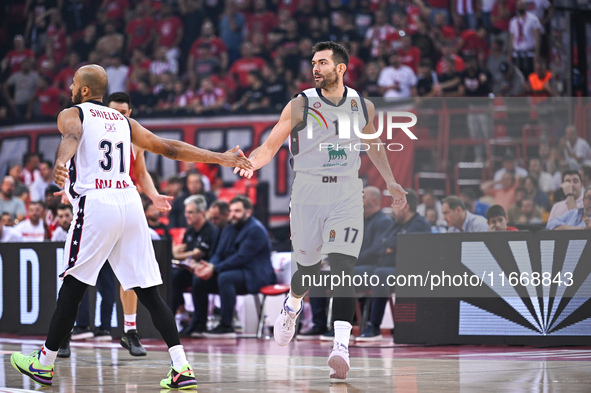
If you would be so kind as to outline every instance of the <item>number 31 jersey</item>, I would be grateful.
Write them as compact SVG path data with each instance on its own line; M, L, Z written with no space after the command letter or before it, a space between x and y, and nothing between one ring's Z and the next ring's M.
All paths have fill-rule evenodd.
M293 156L292 163L294 171L321 176L348 176L357 177L360 164L359 152L363 149L360 138L356 135L355 130L360 133L367 123L368 114L364 99L358 92L345 86L344 94L337 106L332 102L322 95L321 89L311 88L298 94L304 98L303 121L300 125L292 130L290 138L290 149Z
M75 106L79 109L82 126L82 133L76 153L67 164L69 171L69 180L66 184L66 191L68 198L73 199L83 195L91 190L102 189L117 189L136 188L130 176L131 156L131 128L128 119L114 109L109 108L100 102L94 101L88 101Z

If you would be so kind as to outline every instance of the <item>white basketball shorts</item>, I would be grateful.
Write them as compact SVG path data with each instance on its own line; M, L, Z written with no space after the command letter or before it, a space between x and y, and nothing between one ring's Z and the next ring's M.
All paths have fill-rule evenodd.
M293 183L290 205L290 215L291 237L293 251L292 255L296 262L303 266L310 266L320 262L322 256L331 253L338 253L358 257L363 237L364 224L363 211L363 184L361 179L349 177L333 176L319 176L303 174L298 172Z
M161 275L149 234L147 221L145 217L140 197L136 189L112 190L108 188L89 192L73 201L74 217L68 233L65 247L63 272L60 277L71 275L82 282L92 286L96 285L97 277L104 263L108 260L115 274L125 290L135 287L145 288L162 284Z

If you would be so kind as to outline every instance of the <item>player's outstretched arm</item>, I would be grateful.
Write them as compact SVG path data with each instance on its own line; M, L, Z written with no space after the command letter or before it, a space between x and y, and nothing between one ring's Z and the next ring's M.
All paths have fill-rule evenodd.
M77 150L82 132L82 125L78 109L74 107L63 110L59 115L57 120L58 128L63 137L58 147L55 161L53 178L55 182L59 187L63 187L68 177L68 170L66 167L66 162L72 158Z
M163 195L159 194L155 186L152 178L148 172L145 163L144 150L139 148L136 145L135 150L136 152L133 167L133 173L134 173L138 184L154 205L159 211L170 211L171 209L170 201L174 199L172 196Z
M302 121L302 117L298 114L303 113L304 100L301 96L293 99L284 107L279 120L272 130L269 136L261 146L257 148L249 155L249 159L254 167L250 170L245 170L241 168L235 168L234 173L240 172L240 176L251 178L254 170L257 170L269 163L289 136L293 127Z
M217 164L228 167L236 167L248 170L252 168L252 164L244 155L238 146L223 153L214 152L196 147L183 142L161 138L155 135L141 125L135 119L129 119L132 132L132 142L139 147L154 153L162 155L168 158L181 161L210 163Z
M366 151L369 157L378 170L380 174L386 183L388 189L393 199L393 205L401 208L406 205L406 192L401 185L396 182L389 163L383 143L379 137L371 137L363 140L364 142L370 144L370 148ZM376 133L373 121L375 113L375 107L371 101L365 100L368 113L368 124L363 128L362 133L372 135ZM380 147L378 150L378 144Z

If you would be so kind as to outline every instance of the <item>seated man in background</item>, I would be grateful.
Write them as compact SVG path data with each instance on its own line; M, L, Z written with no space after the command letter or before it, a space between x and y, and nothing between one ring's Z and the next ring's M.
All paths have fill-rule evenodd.
M445 198L442 202L442 209L443 215L448 224L448 233L471 232L488 232L488 223L484 217L475 215L466 210L465 205L459 197L451 195Z
M560 216L571 210L579 209L583 207L582 180L579 171L575 170L566 170L562 172L562 180L561 189L566 198L565 199L554 203L550 212L549 221Z
M28 218L22 221L13 228L20 233L23 238L23 241L28 242L42 242L49 239L49 231L43 219L44 211L44 204L40 201L35 201L30 203L27 210L28 214Z
M588 187L583 194L583 207L578 209L573 209L556 218L550 219L547 224L546 229L551 230L570 230L591 229L591 187Z
M191 287L193 280L193 270L197 265L197 261L211 257L212 244L214 240L216 230L214 226L206 220L205 216L207 208L207 203L204 195L192 195L184 200L185 208L185 217L188 227L183 238L183 243L173 247L173 257L177 260L181 261L182 268L176 269L172 275L172 310L175 315L178 330L182 330L183 323L189 324L189 317L184 307L184 291L187 287Z
M264 286L274 284L276 280L271 261L271 244L266 230L260 221L252 216L252 203L246 196L237 196L230 202L229 217L230 225L226 226L222 232L214 254L209 261L201 260L198 267L194 271L198 279L193 280L193 298L195 302L195 333L204 333L204 337L218 337L231 338L236 337L232 323L236 301L236 296L242 294L255 294ZM208 308L208 297L209 293L219 293L221 300L221 322L217 327L205 333Z
M380 328L383 318L388 300L392 289L386 285L382 286L381 284L385 284L389 275L395 274L396 256L396 251L398 243L398 235L412 233L429 233L431 230L431 225L422 216L417 213L418 197L414 190L410 189L405 190L409 193L406 194L407 204L402 208L393 205L393 213L395 217L395 224L391 230L383 232L381 237L382 251L375 268L370 274L377 275L380 279L380 285L371 288L372 292L369 321L366 328L356 340L361 342L366 341L376 341L382 339ZM363 272L356 267L355 274L363 274Z
M508 222L507 215L503 207L499 205L493 205L486 211L486 215L487 221L489 225L489 231L518 231L518 229L512 226L507 225Z

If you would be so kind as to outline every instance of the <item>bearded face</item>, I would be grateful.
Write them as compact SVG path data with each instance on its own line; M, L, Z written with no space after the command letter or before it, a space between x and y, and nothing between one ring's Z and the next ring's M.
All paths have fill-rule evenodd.
M331 70L322 74L318 70L314 74L315 84L317 88L329 90L337 83L338 79L337 71L336 66Z

